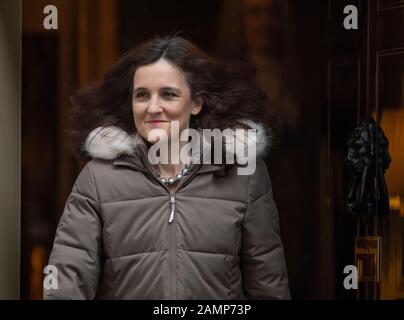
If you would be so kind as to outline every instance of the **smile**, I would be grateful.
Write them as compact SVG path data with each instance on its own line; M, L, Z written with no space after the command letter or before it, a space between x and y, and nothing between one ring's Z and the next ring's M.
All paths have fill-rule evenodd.
M167 122L169 121L159 120L153 120L149 121L146 121L146 123L158 124L161 123Z

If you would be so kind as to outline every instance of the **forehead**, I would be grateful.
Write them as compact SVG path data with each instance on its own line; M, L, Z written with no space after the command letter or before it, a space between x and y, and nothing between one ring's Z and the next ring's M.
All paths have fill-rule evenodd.
M156 62L147 65L141 66L137 69L134 75L134 87L155 87L171 85L175 85L181 87L188 87L188 85L184 72L181 70L174 64L164 59L161 59Z

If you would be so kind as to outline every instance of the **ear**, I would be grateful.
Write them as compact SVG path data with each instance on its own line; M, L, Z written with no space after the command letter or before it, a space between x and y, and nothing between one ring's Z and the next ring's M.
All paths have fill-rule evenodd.
M196 115L201 111L203 103L203 99L200 97L198 97L193 100L193 104L191 112L192 115Z

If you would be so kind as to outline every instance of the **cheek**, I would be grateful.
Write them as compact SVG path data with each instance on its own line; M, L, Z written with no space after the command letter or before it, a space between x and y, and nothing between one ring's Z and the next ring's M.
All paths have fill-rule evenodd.
M179 122L181 129L184 129L186 127L190 117L191 109L190 105L183 105L181 106L176 108L175 111L173 109L173 113L172 113L170 118L173 120L175 120L179 121Z
M144 121L144 116L145 112L143 110L140 105L132 105L132 109L133 113L134 123L137 130L142 134L144 130L143 119Z
M137 105L132 104L132 108L133 114L135 121L144 117L144 108L139 104L135 104Z
M192 106L190 102L187 101L187 102L180 103L182 104L178 106L177 107L175 111L176 114L178 119L181 119L181 121L186 121L189 117L192 110Z

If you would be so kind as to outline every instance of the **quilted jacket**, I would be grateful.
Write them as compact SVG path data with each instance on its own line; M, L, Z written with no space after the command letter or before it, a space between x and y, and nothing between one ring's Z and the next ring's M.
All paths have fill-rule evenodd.
M238 175L234 169L224 178L217 178L212 174L221 167L213 164L195 164L190 167L190 174L181 180L175 192L171 192L158 179L154 170L147 160L147 147L139 136L134 137L115 127L105 127L91 132L85 145L87 151L92 157L79 174L68 198L57 229L53 247L48 264L57 267L57 288L44 288L44 299L290 299L288 277L280 231L277 208L274 201L269 174L262 158L257 159L255 172L250 175ZM259 156L270 144L268 136L262 134L262 126L256 123L257 139L251 143L256 143Z

